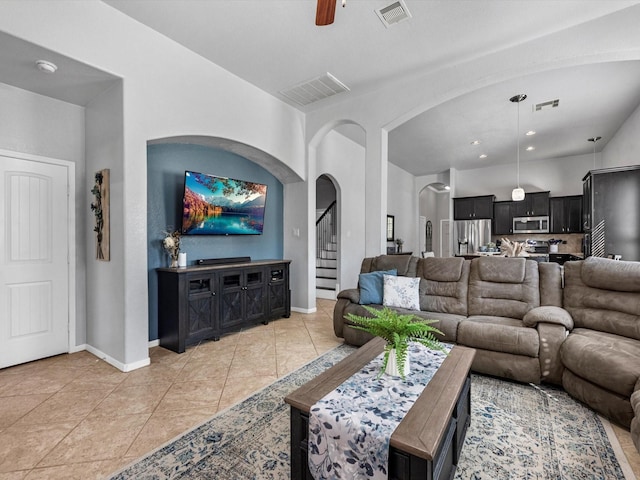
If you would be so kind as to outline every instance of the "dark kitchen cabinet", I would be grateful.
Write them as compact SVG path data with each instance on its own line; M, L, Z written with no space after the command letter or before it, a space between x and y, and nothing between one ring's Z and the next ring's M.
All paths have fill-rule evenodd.
M514 216L518 217L549 216L549 191L545 192L526 193L524 201L514 202L515 208Z
M493 203L495 199L495 195L488 195L484 196L453 198L454 206L454 220L493 219Z
M497 235L508 235L513 233L513 220L516 202L510 201L501 201L493 203L494 211L493 233Z
M575 196L555 197L549 198L550 212L550 233L581 233L583 230L582 211L583 195L577 195Z
M289 260L261 260L240 263L193 266L182 268L158 268L158 325L160 345L179 353L184 352L186 347L205 339L218 339L222 334L237 330L260 322L266 323L272 319L290 316Z
M635 261L640 261L640 210L637 205L640 197L640 165L625 167L617 167L590 171L583 179L584 208L585 256L592 256L603 257L619 255L622 260Z

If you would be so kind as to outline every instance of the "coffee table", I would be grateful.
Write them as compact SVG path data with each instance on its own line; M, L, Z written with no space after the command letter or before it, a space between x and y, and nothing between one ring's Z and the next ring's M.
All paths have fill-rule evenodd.
M449 480L453 478L466 432L470 421L470 369L475 353L474 349L455 345L449 354L390 438L389 467L388 479L393 480ZM352 354L287 396L284 401L291 406L291 478L298 480L313 480L308 468L307 443L309 412L314 404L358 371L383 351L385 344L383 339L376 337Z

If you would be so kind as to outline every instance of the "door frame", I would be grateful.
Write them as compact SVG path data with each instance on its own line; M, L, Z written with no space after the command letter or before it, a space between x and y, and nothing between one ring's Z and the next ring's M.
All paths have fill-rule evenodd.
M75 163L70 161L26 153L0 149L0 156L10 157L15 159L56 165L66 167L67 171L67 211L68 223L67 228L68 242L67 246L68 290L68 353L73 353L78 351L85 350L84 346L77 348L76 331L76 233L75 229L76 223L76 215L75 211L76 199Z

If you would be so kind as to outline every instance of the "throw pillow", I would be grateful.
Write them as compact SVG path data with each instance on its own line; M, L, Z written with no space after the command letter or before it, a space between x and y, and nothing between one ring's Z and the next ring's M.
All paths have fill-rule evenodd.
M382 278L384 283L383 290L383 306L403 308L413 310L420 310L419 292L420 278L416 277L395 277L386 275Z
M359 288L360 292L359 303L363 305L370 304L374 304L381 305L383 301L383 275L397 276L397 269L391 269L393 270L381 271L376 271L368 273L359 274Z

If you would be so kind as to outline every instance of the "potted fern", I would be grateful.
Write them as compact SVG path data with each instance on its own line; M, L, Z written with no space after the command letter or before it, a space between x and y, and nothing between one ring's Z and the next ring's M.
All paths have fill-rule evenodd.
M409 342L417 342L433 350L446 351L441 342L434 335L443 333L431 325L436 320L422 320L412 314L402 314L386 306L381 309L377 309L369 306L362 305L373 317L367 317L351 314L345 316L354 324L353 328L365 331L375 336L382 337L387 343L384 350L384 356L382 368L377 378L386 373L404 378L409 372L409 364L407 356L407 350Z

